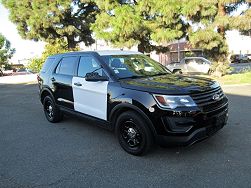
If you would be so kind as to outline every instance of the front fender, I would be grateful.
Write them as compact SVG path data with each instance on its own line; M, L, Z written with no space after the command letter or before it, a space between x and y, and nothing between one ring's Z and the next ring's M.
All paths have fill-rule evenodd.
M125 111L129 110L133 110L134 111L140 115L146 120L149 125L150 129L152 130L153 134L156 134L156 131L154 127L153 122L151 118L151 113L149 110L152 106L156 106L156 103L153 97L150 93L118 87L109 86L108 97L108 108L107 119L111 122L113 127L115 126L117 117L122 113Z
M138 107L132 104L128 103L120 103L113 108L110 113L109 120L112 124L113 129L115 126L117 117L122 113L129 110L135 111L137 113L142 117L144 118L146 122L155 137L157 134L157 133L154 126L152 121L149 118L144 111L143 111Z

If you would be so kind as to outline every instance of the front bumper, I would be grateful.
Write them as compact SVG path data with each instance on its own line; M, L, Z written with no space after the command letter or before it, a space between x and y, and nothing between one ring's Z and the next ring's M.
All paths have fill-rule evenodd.
M226 105L224 109L224 110L219 113L215 114L212 116L208 117L202 114L199 115L195 118L189 120L187 119L189 121L195 125L189 129L189 125L186 132L177 132L173 134L169 133L164 135L157 135L156 138L157 143L163 146L172 145L180 145L182 146L191 145L195 143L205 139L213 135L218 131L223 128L226 124L228 119L228 109ZM180 122L186 120L186 118L180 118ZM168 123L170 127L170 123L175 123L170 121L166 123ZM176 121L178 121L177 118Z

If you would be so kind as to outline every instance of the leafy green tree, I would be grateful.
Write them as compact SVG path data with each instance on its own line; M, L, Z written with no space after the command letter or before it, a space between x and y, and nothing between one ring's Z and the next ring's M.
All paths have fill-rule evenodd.
M243 0L221 0L217 1L213 0L204 1L198 0L184 0L184 5L181 12L185 19L189 21L189 26L187 32L187 37L189 41L194 47L203 49L205 55L211 59L214 63L214 68L217 73L226 74L228 70L229 66L228 58L228 48L225 37L226 31L234 29L241 30L246 30L250 29L250 9L248 8L242 15L236 16L233 15L234 11L236 11L240 5L245 4L248 6L247 2Z
M177 1L171 0L171 1L143 0L139 1L135 0L134 1L128 0L95 0L101 12L96 16L96 22L92 26L93 29L97 38L103 39L109 42L116 47L131 47L137 45L140 52L150 52L154 50L160 51L164 51L168 49L163 45L168 42L185 37L185 29L186 25L179 15L180 8L182 5L181 1Z
M247 3L245 0L209 0L205 1L199 0L183 0L179 1L171 0L162 1L154 0L97 0L97 4L100 9L100 13L97 17L96 23L92 24L92 28L95 32L96 36L109 42L118 47L131 47L137 44L140 52L149 52L153 50L157 50L164 49L165 44L181 38L186 37L194 47L203 49L206 56L215 62L215 68L219 71L225 74L229 66L227 60L228 52L228 48L225 37L225 32L232 29L245 30L250 30L250 9L247 9L241 16L232 16L233 12L241 5Z
M8 61L13 55L15 53L15 49L13 48L11 48L11 44L0 32L0 67L1 69L3 65L7 65Z
M162 51L169 50L165 47L167 43L186 37L191 44L195 47L204 49L205 55L215 62L217 71L225 73L228 67L227 56L228 49L225 37L226 31L233 29L237 29L246 33L250 32L251 22L251 11L249 7L240 16L233 16L233 12L242 4L249 6L250 2L243 0L208 0L204 1L200 0L130 0L64 0L51 1L41 0L2 0L3 5L8 8L10 12L10 17L13 22L17 24L18 31L23 38L28 39L48 41L51 44L56 44L57 40L66 41L68 49L74 49L78 43L83 42L88 46L94 42L91 29L95 32L95 37L102 39L117 47L131 47L137 45L140 52Z
M83 42L88 46L95 42L92 36L92 32L90 29L90 24L94 22L97 9L96 5L93 0L59 0L55 1L41 0L2 0L2 4L10 11L10 20L16 24L20 35L25 39L40 40L48 42L52 44L58 39L63 40L61 39L67 40L68 49L75 48L78 43Z
M68 52L69 50L67 46L67 42L65 40L61 40L57 39L58 40L55 40L53 44L47 43L41 57L36 57L30 60L30 62L28 66L28 68L35 72L39 72L41 69L45 61L48 56L60 53ZM76 51L80 49L79 48L78 46L73 49L70 50Z

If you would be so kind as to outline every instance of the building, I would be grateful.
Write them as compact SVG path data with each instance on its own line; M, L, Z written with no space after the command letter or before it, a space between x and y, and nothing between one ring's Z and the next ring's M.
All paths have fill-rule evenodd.
M177 41L179 42L172 43L168 45L170 51L167 51L169 52L159 54L159 62L163 64L164 65L166 65L172 62L178 62L184 58L185 57L190 56L194 56L199 57L203 56L203 50L201 49L194 48L186 41L181 42Z

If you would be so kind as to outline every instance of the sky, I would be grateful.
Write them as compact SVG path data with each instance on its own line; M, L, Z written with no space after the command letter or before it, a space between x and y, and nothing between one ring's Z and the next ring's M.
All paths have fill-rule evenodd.
M9 22L8 14L8 10L3 7L1 3L0 4L0 33L4 35L11 43L12 48L16 48L16 52L11 60L11 62L16 63L18 63L18 60L28 59L33 57L36 56L40 56L42 52L44 47L44 43L42 42L37 42L29 40L25 40L20 37L17 30L15 25L10 21Z
M16 27L8 18L9 14L7 9L3 7L0 2L0 33L2 33L11 43L12 47L16 49L16 52L10 62L14 63L18 63L20 61L18 60L29 59L38 56L40 56L44 48L45 43L41 42L37 42L29 40L25 40L21 38L17 31ZM238 53L242 52L243 53L251 53L251 37L243 36L239 35L239 31L230 31L232 32L227 32L227 40L229 47L229 51L231 52Z

